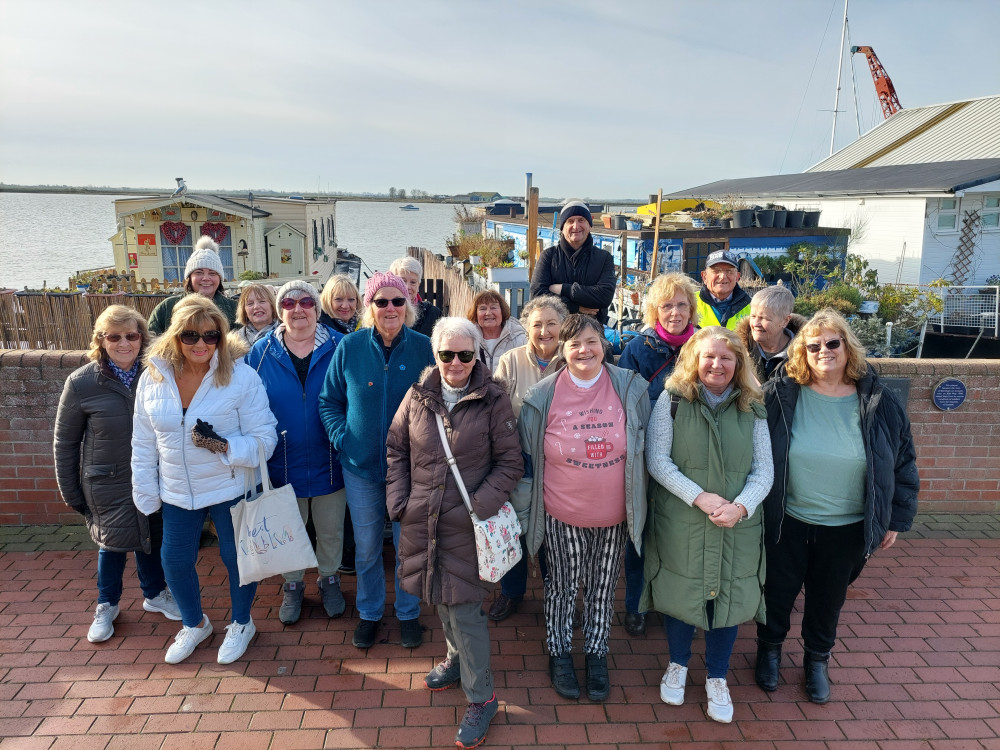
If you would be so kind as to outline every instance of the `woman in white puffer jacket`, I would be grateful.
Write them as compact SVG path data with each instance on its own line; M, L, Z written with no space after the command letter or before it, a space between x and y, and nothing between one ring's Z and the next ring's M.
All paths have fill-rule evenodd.
M256 630L249 613L257 585L240 586L235 535L229 509L245 496L246 489L259 483L259 444L269 457L277 443L276 424L261 380L253 369L235 361L227 343L228 321L210 300L192 294L176 305L168 330L152 344L137 390L133 426L132 467L134 503L145 515L162 508L164 529L161 553L165 577L180 609L184 626L166 653L166 663L177 663L188 657L197 645L212 634L212 623L202 612L200 588L196 567L201 532L206 516L211 516L219 537L221 558L228 570L233 619L218 655L218 663L228 664L243 655Z

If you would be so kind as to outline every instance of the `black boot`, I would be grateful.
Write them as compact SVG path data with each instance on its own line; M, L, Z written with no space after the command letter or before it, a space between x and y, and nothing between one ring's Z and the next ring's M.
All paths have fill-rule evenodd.
M553 687L558 694L566 698L577 699L580 695L580 688L571 655L564 656L549 656L549 663L550 676Z
M609 697L610 688L607 661L607 657L593 654L586 654L586 681L588 698L592 701L599 702L604 701Z
M804 655L805 690L810 701L819 704L826 704L830 697L830 689L828 673L829 652L824 654L806 651Z
M779 672L782 648L782 644L772 645L758 640L755 674L756 683L762 689L768 692L773 692L777 689L779 682Z

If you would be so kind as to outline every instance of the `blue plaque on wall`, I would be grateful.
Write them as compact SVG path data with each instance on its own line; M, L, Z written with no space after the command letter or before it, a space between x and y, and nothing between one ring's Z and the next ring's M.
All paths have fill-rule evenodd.
M967 389L965 384L960 380L956 378L944 378L932 387L932 401L937 408L943 411L951 411L960 407L965 401L967 394Z

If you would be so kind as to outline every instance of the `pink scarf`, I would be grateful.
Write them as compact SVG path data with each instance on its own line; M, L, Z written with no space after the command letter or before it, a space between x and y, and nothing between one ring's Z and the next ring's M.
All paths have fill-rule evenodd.
M694 332L694 327L692 323L680 334L671 334L657 321L655 327L657 335L670 346L676 348L680 347L690 339Z

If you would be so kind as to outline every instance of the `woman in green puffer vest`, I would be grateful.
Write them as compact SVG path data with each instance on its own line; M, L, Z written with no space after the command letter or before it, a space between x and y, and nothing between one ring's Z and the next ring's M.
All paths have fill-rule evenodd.
M764 561L761 513L754 513L773 483L773 467L766 415L747 351L735 333L719 326L698 330L681 351L679 362L665 385L665 396L658 399L647 430L646 459L652 480L645 536L645 591L640 605L663 613L671 661L660 683L661 700L670 705L682 705L695 627L705 630L707 679L708 717L726 724L733 719L733 706L726 679L739 624L753 618L763 620Z

